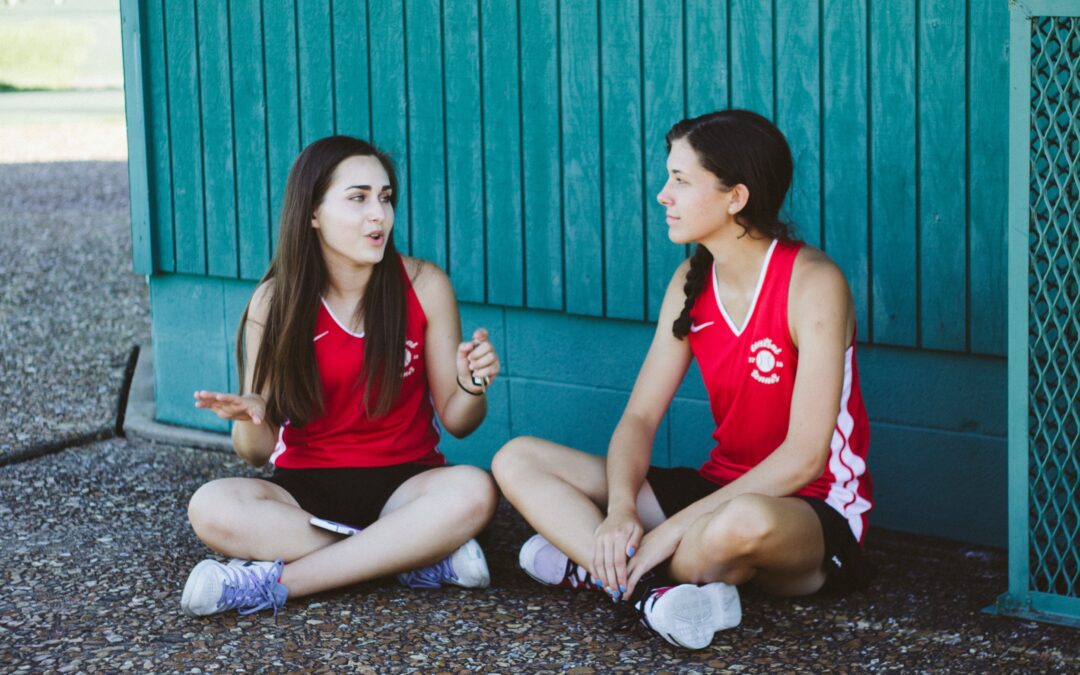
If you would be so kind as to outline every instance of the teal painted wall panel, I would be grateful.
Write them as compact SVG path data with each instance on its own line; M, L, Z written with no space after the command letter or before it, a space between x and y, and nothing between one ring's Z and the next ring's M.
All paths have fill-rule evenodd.
M412 217L413 254L447 268L446 192L444 188L446 173L442 64L443 58L440 8L437 0L410 0L406 5L407 44L426 45L424 49L407 49L407 93L410 107L409 124L410 145L418 161L410 163L412 189L404 195L409 201Z
M598 24L598 6L584 2L562 4L560 22L561 94L563 153L564 245L566 289L565 309L573 314L602 315L604 282L603 253L602 166Z
M479 10L477 3L450 3L444 6L444 31L456 38L445 43L445 63L457 65L447 71L444 80L445 91L447 190L449 246L447 273L451 274L459 299L475 302L484 302L486 294L485 235L485 207L480 63Z
M235 277L238 272L236 165L234 159L234 142L231 70L229 7L228 3L202 3L197 5L198 17L198 56L200 64L200 98L207 103L201 106L203 130L202 148L205 171L202 177L205 202L207 274L220 277Z
M559 38L558 6L554 3L520 3L521 24L530 28L520 32L521 66L522 195L523 207L525 282L525 304L532 308L557 310L563 308L563 254L559 54L551 45L557 45Z
M146 183L145 206L154 270L255 279L274 248L286 174L302 144L335 131L370 137L394 155L402 178L396 237L400 248L446 267L464 300L634 320L655 318L670 275L687 250L670 244L656 195L665 181L665 131L681 117L731 105L746 106L773 117L790 139L795 163L795 178L783 213L808 242L825 247L849 276L862 338L876 344L1002 355L1004 348L1004 263L1005 5L943 0L910 3L852 0L800 0L787 3L636 0L526 3L407 0L373 3L361 0L207 3L130 0L142 25L144 65L140 90L145 96Z
M232 92L234 123L235 156L243 159L235 164L235 173L239 277L247 279L260 278L270 261L272 221L267 150L267 114L265 94L266 79L262 59L248 58L251 54L264 52L263 23L259 0L236 0L229 7L232 70Z
M702 64L697 56L724 53L707 49L684 49L689 37L706 33L711 24L701 13L701 2L692 2L686 6L689 13L696 7L700 12L691 18L683 18L682 5L661 0L645 0L642 13L644 54L649 55L643 59L644 79L644 157L645 193L643 198L645 225L644 240L647 319L657 319L664 294L675 269L685 257L685 247L673 245L668 238L663 208L657 205L655 198L667 180L666 167L667 150L664 138L670 127L684 117L687 94L708 99L727 97L719 82L712 77L704 78L689 92L684 85L688 67L698 74L712 73L711 64ZM684 20L691 35L685 40L683 34ZM684 65L682 53L695 56ZM708 43L708 36L702 36L702 43Z
M869 464L874 480L875 509L870 513L871 528L878 526L933 535L985 545L1004 546L1006 542L1006 468L1007 444L1003 437L960 434L885 424L871 424L872 449Z
M524 284L522 248L521 122L520 113L521 98L518 38L519 32L516 4L492 0L481 0L481 26L495 27L481 32L481 85L483 93L484 185L486 236L487 302L505 305L522 305L524 298Z
M871 56L871 68L877 76L872 78L870 94L870 150L871 156L870 225L872 229L871 263L872 324L861 328L863 337L888 344L915 346L918 340L917 303L917 197L916 142L917 138L915 4L879 0L869 5Z
M965 127L965 88L956 86L956 65L965 63L964 5L954 0L923 0L919 5L919 52L918 89L921 106L918 131L919 226L920 292L919 318L921 327L921 347L962 351L966 348L966 286L965 179L966 132Z

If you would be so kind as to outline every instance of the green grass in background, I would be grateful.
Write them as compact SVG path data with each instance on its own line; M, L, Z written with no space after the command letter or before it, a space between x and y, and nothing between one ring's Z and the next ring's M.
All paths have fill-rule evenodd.
M31 21L0 25L0 91L47 89L63 89L75 86L78 73L89 57L95 40L94 32L88 27L68 22L48 21Z

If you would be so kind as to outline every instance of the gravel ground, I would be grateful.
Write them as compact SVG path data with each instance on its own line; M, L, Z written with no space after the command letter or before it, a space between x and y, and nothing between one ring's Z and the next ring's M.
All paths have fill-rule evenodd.
M0 405L5 412L0 423L0 463L89 436L106 437L115 426L119 393L132 346L149 341L149 313L145 280L132 272L126 166L124 155L122 122L45 126L0 127L0 373Z
M227 454L115 439L0 468L0 548L5 559L0 571L0 671L109 672L126 669L143 672L275 671L378 672L703 672L714 669L736 672L1076 672L1080 667L1080 634L1076 630L990 616L980 612L1006 585L1004 552L872 530L866 551L881 572L871 590L841 599L822 597L782 600L743 593L744 623L718 636L710 648L694 653L674 648L637 626L622 626L628 616L597 593L543 588L516 570L516 551L530 531L504 503L485 543L494 583L488 590L411 591L389 583L369 583L289 602L276 619L268 611L247 617L231 613L193 620L179 613L180 591L190 567L209 554L186 525L185 509L188 496L204 481L230 475L259 475Z

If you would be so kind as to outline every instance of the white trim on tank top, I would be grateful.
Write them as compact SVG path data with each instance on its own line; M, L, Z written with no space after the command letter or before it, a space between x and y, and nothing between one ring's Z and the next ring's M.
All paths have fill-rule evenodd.
M760 293L764 283L771 258L778 241L774 239L766 253L758 279L750 307L744 319L742 328L737 328L725 309L721 300L719 292L716 265L715 261L712 267L712 278L714 295L719 311L736 337L740 336L752 319Z
M320 300L330 316L339 327L345 332L351 336L358 338L364 338L364 332L356 333L348 329L336 316L324 298L320 297Z

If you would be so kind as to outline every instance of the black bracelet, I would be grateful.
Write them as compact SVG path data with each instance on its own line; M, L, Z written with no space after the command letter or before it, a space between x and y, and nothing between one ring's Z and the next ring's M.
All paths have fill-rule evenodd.
M479 392L474 392L466 388L461 381L459 375L457 378L457 382L460 388L468 394L470 395L479 397L484 395L486 393L483 389Z

